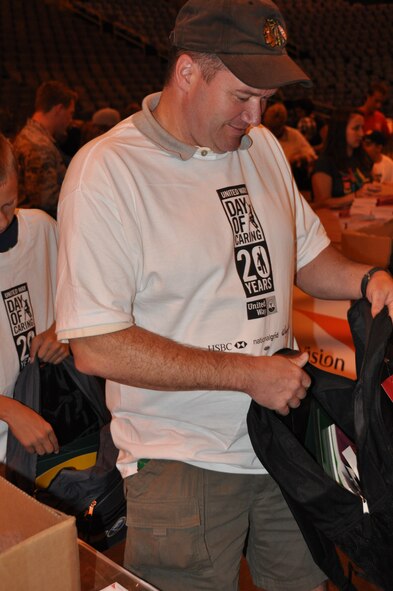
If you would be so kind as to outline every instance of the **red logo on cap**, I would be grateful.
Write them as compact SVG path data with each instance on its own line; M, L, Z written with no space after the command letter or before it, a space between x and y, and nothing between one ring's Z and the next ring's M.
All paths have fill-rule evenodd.
M263 32L265 42L268 46L273 47L280 46L280 47L285 45L287 40L287 36L284 29L276 19L266 19Z

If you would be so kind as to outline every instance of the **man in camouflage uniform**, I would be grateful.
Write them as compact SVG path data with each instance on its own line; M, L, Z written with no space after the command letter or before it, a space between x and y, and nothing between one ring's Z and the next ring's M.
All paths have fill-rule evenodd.
M63 137L72 119L75 107L76 94L61 82L55 81L49 81L42 84L37 91L35 101L35 111L32 117L15 138L14 147L19 166L19 181L20 207L42 209L55 218L59 193L66 169L62 156L56 145L56 140Z

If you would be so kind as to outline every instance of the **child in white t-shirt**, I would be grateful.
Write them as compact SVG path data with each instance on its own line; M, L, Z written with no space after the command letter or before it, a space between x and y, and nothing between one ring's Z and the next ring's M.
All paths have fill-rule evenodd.
M386 143L386 137L382 132L376 131L368 131L364 137L363 146L366 151L373 162L372 175L374 181L384 183L393 183L393 160L384 154L382 152Z
M17 209L18 191L17 166L10 143L0 134L0 335L2 345L0 355L0 465L5 463L5 457L8 428L29 452L40 454L58 452L58 442L52 427L37 413L12 398L14 386L20 370L37 355L43 362L60 363L69 353L69 347L57 341L55 332L54 311L55 284L57 249L57 231L55 221L46 214L38 210Z

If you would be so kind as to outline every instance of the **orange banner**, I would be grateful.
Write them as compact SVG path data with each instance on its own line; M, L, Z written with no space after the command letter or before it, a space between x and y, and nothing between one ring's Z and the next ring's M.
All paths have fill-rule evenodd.
M356 378L354 347L347 319L347 312L350 305L350 301L341 301L319 300L307 295L299 289L295 288L293 309L294 333L300 349L309 354L309 361L322 369L351 378Z

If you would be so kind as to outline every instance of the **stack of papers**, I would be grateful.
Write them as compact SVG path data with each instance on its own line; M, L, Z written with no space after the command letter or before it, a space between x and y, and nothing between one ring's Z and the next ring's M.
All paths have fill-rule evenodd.
M377 206L374 212L374 218L377 220L385 220L383 221L389 220L393 218L393 204L391 205L381 205L377 204Z
M376 219L380 220L391 219L393 215L393 183L389 184L384 183L380 184L371 183L367 183L359 192L357 197L354 200L350 209L350 217L354 216L358 219Z
M374 219L378 201L376 197L362 197L354 199L350 209L350 216L360 216L364 219Z

